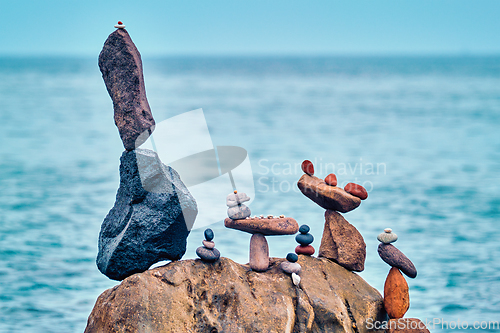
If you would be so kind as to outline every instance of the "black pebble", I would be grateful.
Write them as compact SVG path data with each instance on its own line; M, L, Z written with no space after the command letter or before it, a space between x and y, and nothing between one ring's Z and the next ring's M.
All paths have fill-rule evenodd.
M288 253L286 257L287 261L292 262L292 263L297 262L298 258L298 255L294 253Z
M296 241L303 246L306 246L310 244L314 241L314 237L310 234L298 234L295 238Z
M209 228L205 230L204 235L206 240L208 241L212 241L213 237L214 239L214 234L212 230L212 229Z
M299 232L302 234L306 234L310 231L310 227L307 225L302 225L301 227L300 225Z

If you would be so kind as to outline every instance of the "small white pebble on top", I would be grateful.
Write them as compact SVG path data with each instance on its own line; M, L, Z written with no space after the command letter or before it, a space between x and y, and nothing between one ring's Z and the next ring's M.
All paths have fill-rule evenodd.
M387 228L383 230L387 233L391 233L392 231L392 229L391 228Z

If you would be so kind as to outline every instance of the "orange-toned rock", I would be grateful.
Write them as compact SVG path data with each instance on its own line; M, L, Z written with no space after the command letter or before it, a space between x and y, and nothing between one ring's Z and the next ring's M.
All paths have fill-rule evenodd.
M397 319L402 318L409 308L410 303L409 300L409 290L408 285L404 277L398 269L394 267L392 267L386 279L384 287L384 306L388 315L390 319Z
M332 173L333 174L329 174L326 178L325 176L325 183L331 186L337 186L337 179L336 175Z
M297 233L299 227L297 221L290 217L285 217L283 218L251 218L232 220L234 219L226 218L224 221L225 227L242 231L254 234L254 233L258 233L269 236L274 235L289 235Z
M422 321L416 318L402 318L398 319L390 319L387 324L387 328L386 332L389 333L430 333L430 332Z
M314 167L312 162L308 160L304 160L302 163L301 167L303 172L309 175L314 175Z
M366 190L363 186L353 183L348 183L344 188L345 191L363 200L367 199L368 195L368 194Z

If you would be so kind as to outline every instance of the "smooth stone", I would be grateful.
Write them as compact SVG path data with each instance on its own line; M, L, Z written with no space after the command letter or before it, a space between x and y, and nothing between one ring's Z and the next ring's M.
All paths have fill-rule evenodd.
M293 262L283 261L280 265L281 268L285 273L292 274L292 273L299 274L301 270L301 267L299 263Z
M344 188L345 191L363 200L367 199L368 195L368 194L366 190L363 186L353 183L348 183Z
M322 179L305 174L299 179L297 184L302 193L307 197L320 206L325 209L337 211L344 213L351 211L358 207L361 203L361 199L348 193L342 188L327 185Z
M325 183L331 186L337 186L337 179L336 175L332 173L333 174L330 174L324 179Z
M241 192L242 193L233 193L228 195L226 199L226 205L229 207L233 207L241 204L250 200L250 196L249 198L245 193Z
M109 35L99 56L99 67L108 92L113 102L114 110L114 119L115 123L118 128L121 139L126 150L130 151L135 149L145 142L154 130L155 124L146 96L141 57L140 54L126 30L119 28Z
M377 236L377 240L385 244L389 244L394 242L398 240L398 236L394 233L390 232L385 232L383 233L382 233Z
M301 280L300 276L295 273L292 273L291 275L292 281L295 286L298 286L300 284L300 280Z
M348 270L360 272L364 270L364 265L366 257L366 245L362 236L356 228L343 218L343 216L337 212L328 209L325 213L325 224L321 243L318 254L319 257L324 257L334 261Z
M264 271L268 269L269 265L269 249L267 241L263 234L256 233L252 235L250 242L249 263L250 267L255 271Z
M251 213L251 211L246 205L242 204L241 205L228 208L227 213L229 218L234 220L243 219L250 217Z
M389 233L393 232L392 231L392 229L390 228L386 228L385 227L384 232Z
M126 26L122 24L121 24L114 25L115 28L124 29Z
M204 236L207 241L212 241L214 237L214 233L212 229L209 228L204 231Z
M409 290L408 285L405 279L398 268L392 267L386 279L384 286L384 306L388 315L390 319L398 319L403 317L408 310L410 305L409 296Z
M305 246L299 245L295 248L295 253L298 254L309 255L309 256L314 254L315 252L315 250L313 246L309 245Z
M313 174L314 176L314 167L312 162L308 160L304 160L301 165L302 171L307 174L312 176Z
M293 218L287 217L288 218L270 219L257 218L245 219L239 219L235 220L227 218L224 221L225 227L234 229L254 234L255 233L260 233L266 235L288 235L295 234L298 230L299 227L297 222Z
M199 247L196 249L196 253L200 258L200 259L206 262L213 262L217 261L220 257L220 253L217 249L213 248L214 249L209 249L205 247Z
M402 318L398 319L390 319L387 324L386 332L389 333L430 333L430 332L423 322L419 319L415 318Z
M406 275L411 278L415 278L417 275L417 271L410 259L406 257L403 253L394 246L392 244L388 244L380 243L378 247L378 253L382 260L391 266L399 269Z
M202 242L203 246L207 248L208 249L213 249L215 247L215 243L213 241L209 241L203 240Z
M302 234L306 234L310 231L310 227L307 225L302 225L301 227L300 225L299 232Z
M295 238L296 242L304 246L311 244L314 240L314 237L310 234L297 234Z
M133 274L145 271L156 262L164 260L180 260L186 251L186 239L194 223L197 213L197 207L196 202L174 169L161 163L155 152L143 149L138 149L131 151L125 151L120 158L120 184L114 205L102 223L99 238L98 253L96 262L99 270L110 279L122 280Z
M298 258L297 254L293 253L288 253L286 257L286 260L293 263L296 262L297 262Z

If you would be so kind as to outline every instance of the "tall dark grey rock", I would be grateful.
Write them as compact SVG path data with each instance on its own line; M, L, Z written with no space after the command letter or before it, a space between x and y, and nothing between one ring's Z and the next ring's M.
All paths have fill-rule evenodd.
M147 270L153 264L162 260L180 260L186 250L186 239L197 215L196 201L182 182L177 172L172 168L161 163L156 153L152 151L143 149L138 149L131 151L125 151L120 159L120 186L118 190L114 206L103 221L99 237L99 251L97 259L97 266L102 273L114 280L121 280L133 274Z
M139 52L125 29L117 29L107 39L99 56L99 66L109 94L113 102L115 123L118 128L125 149L130 151L138 147L147 139L154 129L155 123L146 96L141 57Z

